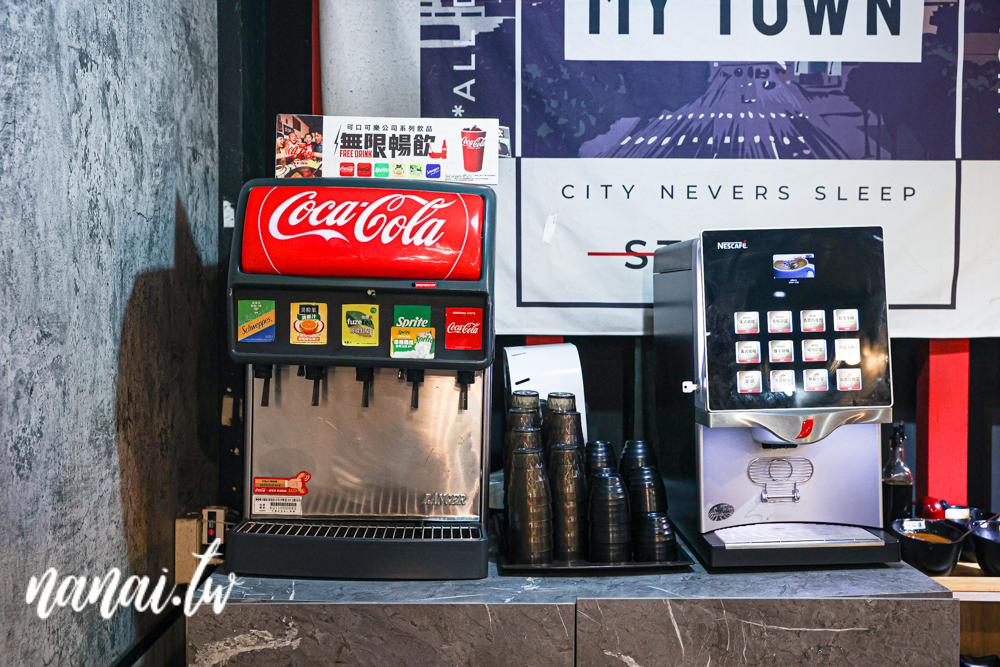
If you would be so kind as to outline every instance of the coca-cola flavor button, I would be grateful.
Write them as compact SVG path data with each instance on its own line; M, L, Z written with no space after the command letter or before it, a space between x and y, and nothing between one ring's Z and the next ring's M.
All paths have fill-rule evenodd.
M770 311L767 313L768 319L768 333L792 333L792 311Z
M794 342L790 340L775 340L769 342L769 360L773 363L788 363L794 361Z
M803 310L800 313L801 332L822 332L826 331L825 310Z
M737 382L738 392L742 394L749 393L760 393L762 390L762 376L760 371L740 371L737 375Z
M804 362L823 362L827 361L827 344L825 339L806 339L802 341L802 354Z
M477 308L446 308L445 348L451 350L483 350L483 309Z
M339 166L339 175L342 177L350 177L354 176L355 172L355 163L346 163L342 162Z
M756 363L760 363L761 357L759 341L738 341L736 344L736 357L737 363L743 364Z
M807 369L803 371L804 381L804 387L805 391L828 391L829 376L828 371L825 369Z
M859 317L857 309L834 309L833 314L835 331L859 331Z
M758 312L753 311L749 312L736 312L734 317L735 323L735 334L755 334L759 333L759 316Z

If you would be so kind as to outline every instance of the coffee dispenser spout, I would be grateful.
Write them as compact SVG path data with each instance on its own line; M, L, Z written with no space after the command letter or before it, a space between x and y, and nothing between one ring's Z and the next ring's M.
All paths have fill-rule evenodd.
M421 369L406 369L406 381L412 383L411 405L411 409L415 410L418 409L419 397L419 384L424 381L425 371Z
M363 382L362 403L362 407L369 408L369 399L373 389L374 372L374 368L359 368L356 369L356 381Z
M312 380L313 382L312 400L311 405L314 406L319 406L319 397L320 383L325 373L325 367L319 366L305 366L304 371L304 375L307 380Z
M263 379L263 385L261 395L261 407L268 407L269 403L269 395L270 383L273 373L273 365L253 364L253 373L254 379Z

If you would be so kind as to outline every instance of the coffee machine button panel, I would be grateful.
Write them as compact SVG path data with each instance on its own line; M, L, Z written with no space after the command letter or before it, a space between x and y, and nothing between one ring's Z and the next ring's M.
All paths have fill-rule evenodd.
M841 368L837 370L837 387L839 391L862 391L862 376L860 368Z
M823 339L806 339L802 341L802 358L804 362L827 362L827 342Z
M768 333L791 333L793 330L792 315L792 311L770 311L767 313L768 327Z
M861 360L861 347L860 340L856 338L835 339L835 360L851 365L858 365Z
M829 390L829 373L824 367L820 369L807 369L803 371L804 389L808 392L825 392Z
M773 340L769 342L769 361L772 363L789 363L794 362L794 341L790 340Z
M826 319L824 310L802 310L800 313L800 319L801 331L804 333L821 333L826 331Z
M770 392L777 393L792 394L796 391L795 371L790 369L785 370L774 370L770 371Z
M735 325L735 333L739 335L756 334L760 333L759 318L759 313L755 311L749 311L747 312L736 312L734 317Z
M762 393L762 375L760 371L742 371L738 373L737 383L738 381L738 391L741 393Z
M835 309L833 312L834 326L834 330L838 332L852 332L859 331L859 315L857 309Z
M761 351L759 341L738 341L736 344L736 360L738 364L756 364L761 362Z

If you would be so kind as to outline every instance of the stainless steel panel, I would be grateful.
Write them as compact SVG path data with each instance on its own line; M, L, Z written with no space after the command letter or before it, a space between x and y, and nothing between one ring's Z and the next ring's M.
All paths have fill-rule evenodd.
M772 411L726 411L708 412L696 409L696 423L713 428L731 428L762 427L784 441L794 444L808 444L817 442L827 437L839 427L850 424L892 423L892 408L879 408L811 410L783 409ZM801 438L797 437L802 429L804 420L813 420L811 432L806 436Z
M305 470L312 476L303 499L303 517L363 517L466 520L479 518L483 507L485 410L484 372L477 372L475 383L468 388L468 410L460 410L460 391L454 371L427 371L419 390L419 409L410 409L412 385L399 377L396 369L376 369L370 407L361 407L362 384L356 380L354 368L328 368L321 386L319 406L311 406L312 382L296 376L296 367L275 366L269 407L258 406L263 380L254 380L248 393L249 446L248 490L254 477L292 477Z
M698 445L700 505L699 525L702 533L740 525L789 522L808 522L881 527L881 464L879 426L875 424L842 426L820 443L793 449L766 450L753 440L750 428L730 428L710 429L698 424ZM760 458L787 458L792 456L808 458L814 469L811 479L798 485L799 498L797 502L762 502L760 487L749 478L747 471L753 461ZM712 512L712 507L731 505L732 512Z

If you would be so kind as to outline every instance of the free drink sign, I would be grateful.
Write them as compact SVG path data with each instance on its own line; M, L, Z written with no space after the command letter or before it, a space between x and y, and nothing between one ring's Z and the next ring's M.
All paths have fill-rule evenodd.
M313 140L313 156L322 166L317 173L307 174L282 166L286 153L280 153L276 164L278 176L324 175L351 178L399 178L493 185L498 183L500 132L498 119L464 118L398 118L359 116L295 116L309 131L308 137ZM317 136L322 137L321 143L314 141Z

